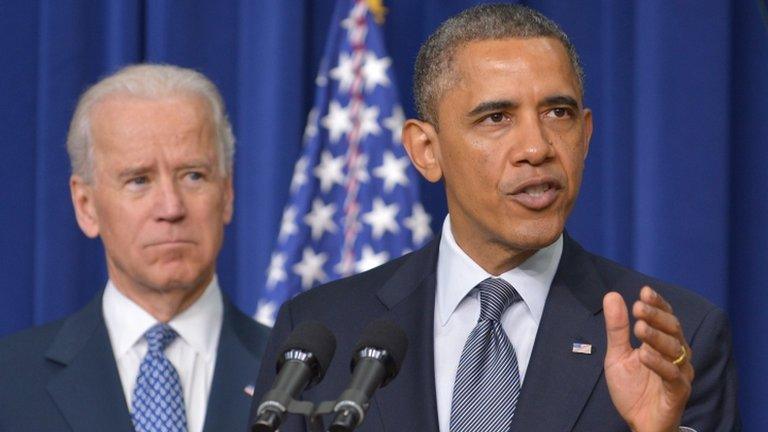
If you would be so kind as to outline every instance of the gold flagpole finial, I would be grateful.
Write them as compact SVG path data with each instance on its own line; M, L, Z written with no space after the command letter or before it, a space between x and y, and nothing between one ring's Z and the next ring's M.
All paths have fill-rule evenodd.
M371 13L372 13L377 24L382 25L385 20L385 16L388 10L384 5L382 0L365 0Z

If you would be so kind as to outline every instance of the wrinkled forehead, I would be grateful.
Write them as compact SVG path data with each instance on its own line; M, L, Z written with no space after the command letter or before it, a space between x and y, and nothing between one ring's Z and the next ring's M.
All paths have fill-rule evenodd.
M151 149L179 149L179 151L202 151L216 156L214 129L209 106L205 99L195 94L175 94L167 96L149 98L135 95L117 93L105 97L92 107L90 127L90 137L95 158L94 162L98 163L99 156L115 154L126 157L147 152Z
M558 39L551 37L537 37L535 38L516 38L477 40L465 43L457 47L451 57L449 68L455 83L468 80L481 79L485 73L494 72L511 74L527 72L541 76L544 72L560 74L567 82L571 83L580 96L579 80L568 55L566 47Z

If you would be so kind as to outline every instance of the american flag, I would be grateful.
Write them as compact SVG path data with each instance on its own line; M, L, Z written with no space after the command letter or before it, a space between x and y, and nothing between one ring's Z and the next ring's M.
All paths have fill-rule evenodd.
M386 55L382 35L371 11L382 13L380 1L340 0L337 4L316 83L315 101L306 124L302 154L296 163L290 187L290 198L284 210L276 247L267 271L265 287L257 304L255 319L272 326L278 307L286 300L319 284L367 270L422 246L431 237L430 218L419 201L417 176L401 143L401 132L404 116L391 70L391 59Z

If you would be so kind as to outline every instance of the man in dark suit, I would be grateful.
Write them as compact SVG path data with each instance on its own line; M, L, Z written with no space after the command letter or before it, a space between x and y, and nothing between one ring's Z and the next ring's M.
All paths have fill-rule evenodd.
M232 167L234 140L218 90L206 77L194 71L167 65L138 65L125 68L88 89L79 100L66 142L72 165L71 194L79 226L89 238L100 237L105 249L109 280L104 291L81 311L63 320L8 337L0 345L0 431L240 431L245 427L250 400L248 387L258 368L268 330L240 312L222 295L215 273L215 262L222 243L224 226L231 220L233 208Z
M563 229L577 196L592 129L592 113L583 106L583 77L575 51L565 35L554 23L535 11L515 5L491 5L470 9L444 23L423 45L416 62L414 85L420 120L407 120L402 140L414 165L429 182L444 180L449 213L440 236L423 249L362 274L314 289L284 304L279 313L256 386L252 417L261 396L271 385L279 345L299 322L316 318L329 326L337 337L339 349L322 384L303 393L311 401L334 400L348 383L350 353L362 328L374 318L386 318L398 324L407 334L411 346L397 378L375 394L360 431L661 431L729 431L738 429L734 369L727 321L722 312L699 296L620 266L583 250ZM305 430L302 421L291 415L281 427L281 432ZM630 313L624 300L635 300Z

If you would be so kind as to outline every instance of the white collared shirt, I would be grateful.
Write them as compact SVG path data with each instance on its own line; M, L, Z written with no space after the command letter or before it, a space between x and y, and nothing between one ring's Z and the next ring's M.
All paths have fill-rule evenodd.
M446 216L439 246L434 322L434 346L436 394L439 428L441 432L449 432L451 405L455 378L464 344L480 316L480 304L475 286L485 279L492 276L471 259L457 244L451 230L450 217ZM554 243L540 250L517 267L498 276L511 284L524 300L513 305L502 314L501 323L515 350L519 368L521 383L524 379L548 293L562 254L563 241L562 234Z
M179 375L183 391L187 422L188 432L201 432L204 425L206 409L215 367L216 354L223 317L223 302L216 275L198 300L168 323L179 335L165 350L166 356L176 369ZM142 335L159 321L119 291L110 279L107 284L103 297L102 309L129 412L131 410L133 393L140 365L147 351L147 343Z

